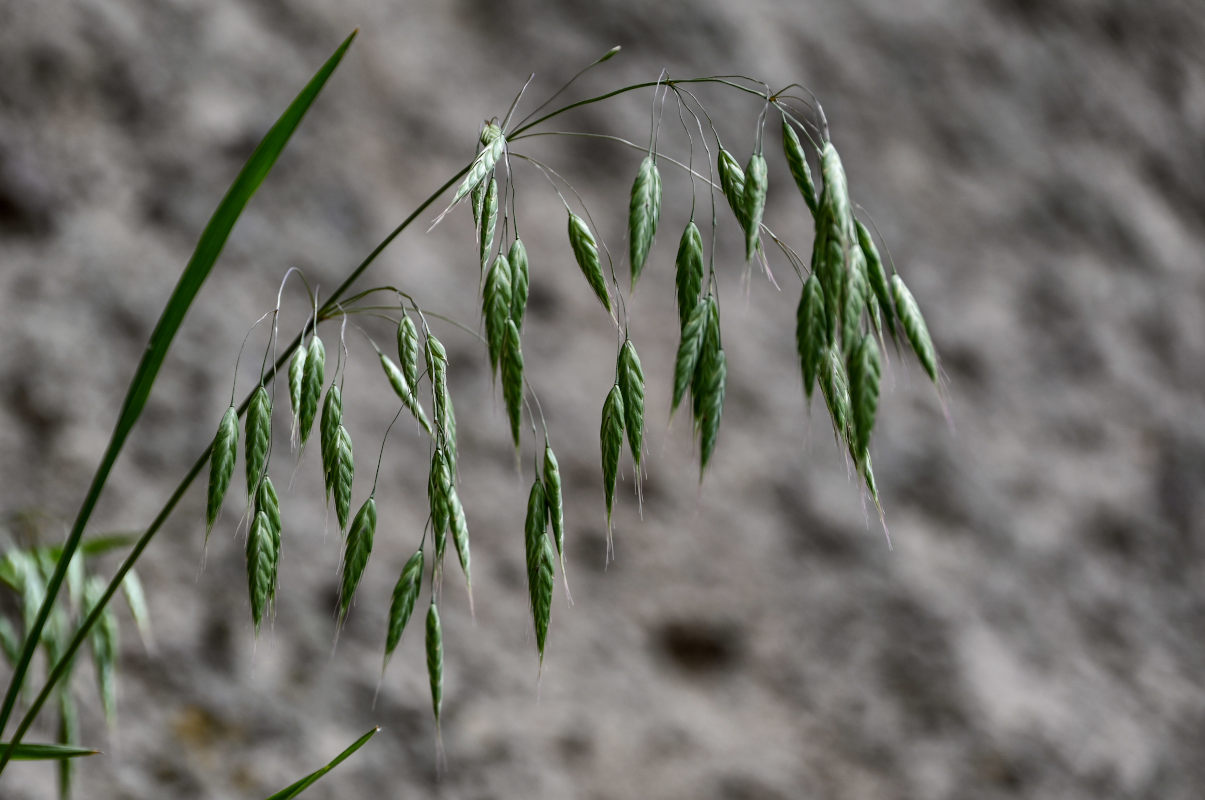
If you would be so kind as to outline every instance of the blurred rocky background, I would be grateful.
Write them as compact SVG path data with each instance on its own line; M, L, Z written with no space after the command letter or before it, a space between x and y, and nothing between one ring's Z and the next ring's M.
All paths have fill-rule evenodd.
M384 732L307 797L582 798L1147 798L1197 800L1205 791L1205 58L1205 9L1198 0L595 2L117 0L0 3L0 511L40 514L47 539L62 537L86 488L146 339L207 217L259 137L341 39L358 26L360 37L241 221L174 345L146 412L95 517L94 532L144 527L211 436L228 399L239 345L293 265L325 292L407 213L469 158L482 120L502 113L532 70L524 112L614 43L624 51L571 90L576 97L655 77L739 73L811 87L823 101L856 198L874 219L927 315L948 379L949 419L915 363L891 355L873 450L894 551L848 477L823 413L805 413L792 346L797 283L779 259L780 294L756 271L746 286L737 230L721 207L720 275L731 383L715 462L700 489L686 420L666 424L675 336L671 268L690 188L667 168L663 221L649 268L628 308L649 381L649 453L642 519L626 460L616 520L617 559L607 570L597 437L600 406L613 377L614 335L570 258L561 206L535 170L517 165L519 219L535 281L524 349L566 477L571 608L558 584L542 675L528 621L521 535L533 443L526 439L520 477L482 347L444 324L461 432L461 486L474 542L476 621L452 567L442 603L447 652L441 777L418 626L408 630L376 696L389 593L425 522L426 447L410 426L394 431L380 471L378 540L355 607L334 648L338 537L323 507L316 452L307 453L288 492L278 615L256 640L249 618L236 482L202 564L203 488L194 487L141 564L157 634L150 650L136 639L124 608L118 725L105 729L87 663L77 673L85 742L105 752L78 765L78 798L261 798L317 766L375 723ZM475 325L477 271L470 215L464 209L427 235L428 215L388 250L367 279L408 289L426 306ZM640 153L599 141L535 139L523 145L581 188L614 251L623 254L627 193ZM353 330L345 396L357 457L356 504L367 494L381 436L397 406L363 337ZM563 118L556 126L647 139L651 95L646 91ZM772 118L769 224L808 247L811 227L782 162ZM746 96L701 90L728 146L744 162L760 107ZM53 769L20 763L0 780L4 800L53 797ZM280 413L272 475L283 490L295 472ZM300 326L307 301L292 284L281 330ZM240 373L239 396L249 387L264 343L257 332ZM682 155L686 144L671 106L662 144ZM389 328L364 320L367 332L388 344Z

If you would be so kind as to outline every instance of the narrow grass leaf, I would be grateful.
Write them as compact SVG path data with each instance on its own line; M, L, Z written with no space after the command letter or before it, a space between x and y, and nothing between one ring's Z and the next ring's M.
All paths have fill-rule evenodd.
M631 277L631 282L633 289L644 266L653 242L660 214L662 188L660 174L652 154L643 159L631 190L629 214L629 234Z
M745 181L742 202L744 213L743 226L745 231L746 247L746 261L751 260L759 244L760 228L765 208L768 186L768 169L766 160L761 153L753 153L748 162L745 173Z
M377 511L374 497L370 496L363 504L357 513L349 531L345 550L339 604L339 625L343 623L371 553L377 520Z
M254 497L260 478L266 468L271 434L271 400L266 389L261 385L253 393L246 414L245 423L244 450L248 498Z
M386 665L401 639L405 627L412 614L418 596L421 589L424 563L424 555L421 547L408 559L401 572L393 591L388 622L385 656Z
M296 782L267 798L267 800L292 800L298 796L307 789L353 754L379 732L380 728L374 728L362 736L323 767L313 772Z
M848 366L852 436L850 444L857 462L862 462L868 451L878 405L881 372L880 355L873 335L867 332L852 352Z
M73 695L67 686L58 691L58 716L57 745L64 747L74 747L79 737L79 721L77 708ZM58 760L58 771L59 793L61 800L70 800L73 784L74 760L67 758Z
M939 380L938 373L936 352L926 324L914 297L899 275L895 273L890 280L896 313L913 350L932 381L936 384Z
M530 280L528 259L525 247L517 237L509 248L508 259L511 269L511 300L510 317L521 331L525 314L529 293Z
M221 420L212 445L210 460L210 472L207 496L206 527L206 538L218 516L234 470L237 447L238 431L238 414L232 405L225 412Z
M782 124L784 151L790 172L798 188L814 218L818 216L818 205L816 189L804 149L794 129L784 116Z
M676 297L680 328L684 328L691 312L697 305L704 275L703 246L700 231L692 219L685 228L681 237L675 263L676 268L675 279Z
M568 235L574 255L579 267L591 288L609 314L612 310L611 302L601 265L596 240L583 219L570 212L568 224Z
M504 346L508 321L512 320L512 272L509 260L505 255L498 254L485 278L483 293L483 315L487 346L491 370L491 375L495 374Z
M524 379L523 375L524 364L518 328L513 320L508 319L505 323L506 334L503 346L502 361L502 386L513 442L517 449L520 445L521 419Z
M443 688L443 659L442 632L440 620L436 604L432 601L426 618L425 637L426 656L433 711L437 727L439 726Z
M600 443L608 528L610 527L618 468L619 458L623 442L625 412L621 388L616 384L611 389L604 403L601 418Z
M644 426L645 379L640 359L632 342L629 338L624 343L620 351L618 362L618 385L622 393L626 432L632 456L638 472L641 463Z
M11 748L10 760L23 761L52 760L70 759L95 755L99 753L99 750L55 744L21 743ZM10 748L10 742L0 742L0 748Z

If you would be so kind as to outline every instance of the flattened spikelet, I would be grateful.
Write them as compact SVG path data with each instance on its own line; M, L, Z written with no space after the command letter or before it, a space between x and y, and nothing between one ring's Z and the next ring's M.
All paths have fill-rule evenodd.
M492 174L495 167L505 148L505 138L499 133L495 136L491 135L491 141L483 146L474 159L466 176L458 188L449 207L449 209L467 195L488 176Z
M704 270L701 233L692 219L684 229L677 252L675 282L677 306L680 323L680 328L684 328L688 317L697 304L703 280Z
M436 604L432 601L426 618L425 637L425 644L427 664L433 711L437 727L439 723L442 700L443 678L443 655L441 626Z
M717 169L722 190L735 216L743 229L745 228L745 176L739 164L729 151L721 148L717 160Z
M439 426L443 433L443 444L446 458L451 474L456 474L457 468L457 428L454 407L450 394L446 394L440 406Z
M843 294L842 329L842 344L843 354L848 358L861 339L862 319L870 292L865 273L865 259L860 247L856 244L851 244L849 266L845 274L845 282Z
M546 638L550 620L554 579L555 555L552 545L546 536L540 536L539 560L535 574L535 583L531 588L533 618L537 647L541 665L544 657Z
M631 190L629 214L629 239L630 249L631 283L633 287L643 269L653 241L659 220L662 191L660 173L651 154L643 159Z
M835 433L839 439L847 439L850 421L850 403L847 377L842 360L835 347L829 347L822 361L819 378L820 386L832 419Z
M620 453L623 445L625 412L621 389L618 385L614 385L606 398L602 411L600 437L602 467L608 527L610 526Z
M260 486L256 497L255 510L256 514L263 513L267 518L272 541L271 552L271 581L269 587L269 600L274 601L276 592L280 555L282 543L283 522L278 495L270 478L265 476Z
M887 277L881 257L869 231L862 222L855 220L855 226L859 245L865 257L867 280L876 300L882 315L882 321L893 339L896 337L893 306Z
M324 379L325 349L320 338L315 334L311 339L305 361L299 416L299 431L300 441L304 444L308 438L317 411Z
M441 341L432 334L428 334L426 340L426 353L425 357L428 374L437 398L437 405L447 391L446 376L448 362L446 350Z
M412 612L421 588L423 572L424 558L423 552L421 548L408 559L401 572L393 590L388 623L384 660L386 664L400 641L403 632Z
M374 498L370 496L359 509L349 531L345 550L339 604L339 624L341 625L346 616L371 553L377 520L377 512Z
M797 311L796 329L797 349L803 375L804 388L806 396L810 400L820 367L827 350L827 324L824 294L818 278L813 272L804 285Z
M509 249L508 258L511 269L511 300L510 317L521 331L528 299L530 278L528 258L525 247L521 241L516 238Z
M547 513L546 492L542 482L537 478L533 483L529 496L524 528L525 559L528 579L529 599L534 613L536 602L536 588L538 584L538 573L542 556L542 540L546 540Z
M629 338L623 343L618 360L618 385L622 393L625 421L625 427L632 456L638 471L641 462L644 425L645 380L641 362L633 344Z
M563 569L564 545L564 514L562 488L562 483L557 459L550 445L546 442L543 465L543 486L548 520L551 524L553 536L557 551L561 556Z
M818 217L818 204L815 186L805 153L797 134L784 116L782 124L784 151L789 169L806 204L814 217Z
M483 204L479 253L480 265L483 270L488 263L490 254L492 253L495 235L498 210L498 190L496 178L491 177L488 185Z
M324 490L328 501L333 487L333 470L335 463L337 441L342 419L341 393L338 386L332 385L328 389L324 399L320 420L320 441L324 480Z
M469 532L465 512L457 493L453 487L449 495L448 502L449 523L454 546L469 590L470 607L472 600Z
M417 397L413 384L409 383L402 369L395 365L389 357L383 353L379 353L379 360L382 366L383 370L393 389L406 407L411 411L422 426L429 434L433 434L433 429Z
M524 361L521 348L519 331L513 320L506 320L505 327L506 334L502 356L502 386L513 442L516 448L520 446L521 416L523 393L523 380Z
M676 357L671 412L677 408L693 380L707 327L710 313L709 299L701 299L696 304L682 330L681 340Z
M601 267L596 240L583 219L570 212L568 226L568 234L575 258L590 287L608 312L612 311L611 303L605 278Z
M428 495L433 537L435 544L435 556L437 564L441 561L446 544L446 533L449 523L451 510L449 504L449 498L452 492L452 479L450 470L443 450L437 448L432 456L428 482Z
M293 415L293 432L295 437L298 430L306 359L307 352L305 346L301 345L296 349L290 362L288 375L290 396L290 404Z
M238 438L237 413L232 404L225 412L219 424L212 447L210 461L210 473L207 497L206 526L206 538L219 513L234 470Z
M252 617L256 632L258 632L271 595L275 576L273 566L276 560L274 553L272 529L267 515L262 510L255 515L248 536L246 550L248 584Z
M244 450L248 497L253 497L257 486L266 466L271 433L271 400L266 389L261 385L253 393L246 414L245 423Z
M700 480L714 451L721 419L726 388L726 357L723 349L716 349L708 354L701 368L702 377L699 395L701 403L700 433L701 443Z
M879 352L872 334L866 333L851 354L848 370L852 429L851 448L857 461L861 462L868 451L878 403L881 369Z
M891 286L896 313L914 352L932 381L938 384L937 356L926 323L913 296L898 274L891 277Z
M492 375L495 371L505 343L507 323L512 317L512 293L511 266L507 257L500 254L494 261L492 266L486 276L483 292L483 317L485 325L487 347Z
M334 496L337 522L341 530L345 530L348 524L354 474L354 464L352 440L348 431L343 425L337 427L331 473L332 492Z
M418 358L419 352L418 333L414 321L407 315L403 314L398 327L397 336L399 364L405 376L407 384L413 389L417 390L418 380Z
M742 203L744 214L742 223L746 234L746 259L751 261L759 243L760 227L764 211L768 187L768 166L762 153L752 153L746 168L744 189Z
M480 181L471 191L470 196L470 200L472 207L474 223L474 229L479 241L481 230L481 226L486 190L486 182Z
M842 242L848 241L853 231L852 221L846 176L841 159L831 141L825 143L821 155L822 172L824 179L823 202L829 215L838 229Z

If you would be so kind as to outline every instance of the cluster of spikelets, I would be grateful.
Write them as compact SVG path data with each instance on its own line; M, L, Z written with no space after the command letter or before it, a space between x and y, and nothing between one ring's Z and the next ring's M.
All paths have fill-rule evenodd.
M877 506L878 501L870 459L870 442L878 408L882 344L909 345L934 383L939 379L935 351L917 304L897 273L889 276L867 227L854 216L841 160L827 134L814 127L819 143L800 126L815 153L823 180L818 190L791 111L768 95L765 104L783 110L782 135L786 163L816 225L810 265L763 224L770 175L760 136L745 168L718 141L714 180L673 159L727 201L743 234L747 263L757 257L766 263L766 241L780 248L802 281L795 333L806 398L819 386L836 435ZM384 374L401 402L433 442L428 480L429 528L433 541L426 647L434 713L438 724L442 694L443 654L438 598L449 531L472 602L468 524L457 489L456 421L447 381L448 355L412 298L402 295L421 322L417 325L403 303L397 326L397 361L377 350ZM511 146L503 127L491 121L481 131L478 151L443 215L467 198L473 213L481 278L482 331L491 372L500 383L511 439L520 452L524 410L535 393L525 378L521 335L530 285L528 254L500 201L499 170L509 182ZM342 421L342 397L337 377L325 388L325 351L314 320L293 355L288 374L294 445L304 446L318 417L325 490L345 539L338 607L338 624L345 619L371 553L376 525L375 487L352 517L353 447ZM692 208L675 257L675 293L680 335L674 367L671 414L688 399L699 447L700 478L715 451L728 376L714 263L707 258ZM617 310L624 305L613 267L608 281L590 225L566 204L570 250L591 291L621 330L613 382L601 406L600 449L610 559L612 515L617 478L625 437L639 478L644 438L645 377L637 351ZM252 616L257 630L274 602L281 545L280 499L267 473L271 441L272 396L262 381L248 407L244 438L249 524L246 553ZM537 458L526 512L524 543L531 610L539 659L543 661L558 559L564 576L565 521L560 470L545 427L542 460ZM647 264L660 218L663 191L654 138L639 166L631 191L628 218L631 289ZM426 535L404 566L392 593L385 646L386 664L400 641L424 585ZM207 511L207 532L216 520L233 473L238 441L237 414L232 404L223 417L213 444ZM430 385L433 414L429 417L418 395L423 377Z

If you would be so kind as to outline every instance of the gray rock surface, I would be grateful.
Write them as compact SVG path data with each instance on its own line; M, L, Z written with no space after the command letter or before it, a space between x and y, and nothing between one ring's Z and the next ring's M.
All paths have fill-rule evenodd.
M949 420L917 367L891 354L874 451L894 552L864 508L820 413L805 414L792 350L796 288L780 260L781 294L756 273L745 289L739 238L729 223L717 251L731 386L715 464L700 489L686 423L666 425L674 335L671 265L689 186L667 170L665 213L650 264L628 309L649 381L648 470L641 516L626 460L616 520L617 560L605 571L597 413L612 379L613 333L570 258L561 206L536 171L517 164L520 220L535 283L524 348L567 480L571 608L558 584L542 675L527 617L522 536L531 439L520 479L482 347L444 325L462 439L461 484L474 542L476 621L452 567L442 603L447 652L441 777L419 634L410 629L377 691L389 590L424 528L426 447L409 425L394 431L380 471L378 540L354 610L333 648L339 538L323 506L315 453L307 453L288 493L278 616L255 640L247 607L237 484L202 564L203 489L194 488L141 564L156 626L154 649L140 646L125 615L118 726L106 731L87 668L76 676L85 740L106 752L78 765L79 797L261 798L318 765L374 723L384 732L307 797L588 798L1199 798L1205 790L1205 559L1205 50L1205 12L1195 0L744 2L285 2L84 0L72 4L0 2L0 510L45 513L45 536L60 537L82 497L146 338L210 212L263 131L349 29L361 37L240 223L173 347L151 401L95 517L95 532L144 526L209 439L228 399L235 355L250 324L272 306L282 273L295 265L323 292L467 158L482 120L501 113L532 70L525 108L616 42L625 50L573 90L584 94L658 76L746 72L778 85L801 80L822 98L856 198L871 212L926 313L946 370ZM427 235L419 225L391 247L370 274L473 326L477 311L472 223L461 212ZM618 254L637 152L594 141L547 139L524 146L575 181ZM396 405L362 336L350 331L346 411L357 454L356 504L367 494L378 445ZM564 118L564 128L647 137L648 92ZM759 108L745 96L706 95L727 144L744 160ZM770 225L793 234L805 214L779 156L772 123ZM53 770L22 763L0 778L4 800L52 797ZM294 472L280 422L272 474L283 488ZM294 283L281 330L302 324L306 299ZM240 395L254 377L262 340L253 338L239 377ZM665 147L683 147L675 115L666 112ZM363 321L377 341L389 342L388 328Z

